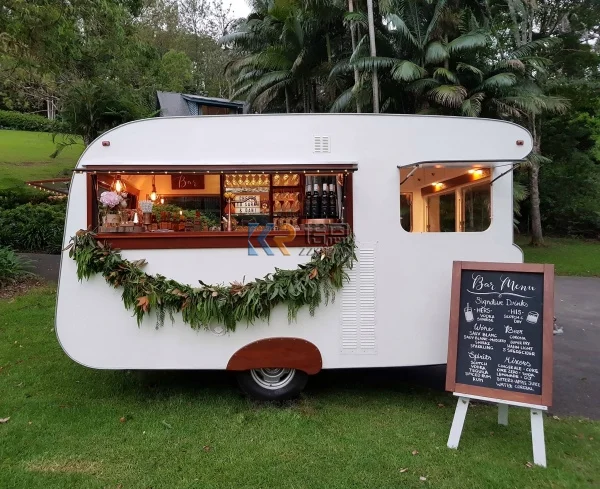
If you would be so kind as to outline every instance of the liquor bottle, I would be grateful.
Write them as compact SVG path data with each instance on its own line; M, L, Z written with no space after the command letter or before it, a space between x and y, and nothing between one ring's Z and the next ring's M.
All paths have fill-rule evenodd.
M321 215L321 204L319 192L319 184L317 178L318 177L314 177L314 181L312 198L311 203L311 214L312 218L318 219Z
M327 179L324 179L324 180L321 197L321 218L327 219L329 216L329 197Z
M305 218L309 220L312 216L312 204L311 202L312 198L311 194L310 177L306 177L306 191L304 205L304 210Z
M330 189L329 196L329 217L334 219L338 219L337 203L336 184L336 177L333 178L333 183L330 183L329 188Z

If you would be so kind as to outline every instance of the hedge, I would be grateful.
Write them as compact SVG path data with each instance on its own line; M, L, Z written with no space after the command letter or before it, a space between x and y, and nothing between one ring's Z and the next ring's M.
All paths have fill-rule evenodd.
M0 210L0 246L9 247L20 252L34 252L59 253L62 245L66 207L64 203L52 205L48 204L41 204L33 205L29 203L18 206L13 209Z
M0 211L14 208L28 203L35 204L39 204L43 203L50 204L55 204L56 200L48 193L37 191L29 187L17 187L9 189L0 189Z
M18 112L0 110L0 129L9 129L40 132L61 133L67 132L66 126L63 122L55 120L50 120L42 116L33 114L26 114Z

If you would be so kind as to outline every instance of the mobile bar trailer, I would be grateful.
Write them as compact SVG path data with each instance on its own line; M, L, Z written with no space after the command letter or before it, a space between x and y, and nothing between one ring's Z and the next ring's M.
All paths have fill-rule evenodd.
M452 261L484 261L522 263L522 251L513 244L512 164L525 158L533 148L530 134L518 125L497 120L430 116L347 114L302 114L155 118L128 123L107 132L88 146L77 165L70 184L64 246L81 230L94 229L93 239L119 250L125 260L147 260L144 271L186 284L234 284L267 276L278 270L295 270L311 261L313 249L330 245L331 228L352 229L356 259L335 299L311 311L303 306L291 322L285 305L275 306L267 319L237 325L235 332L216 321L194 330L177 314L161 328L155 328L155 318L144 315L139 326L123 304L119 287L111 288L100 274L78 281L77 263L62 253L55 326L61 347L75 362L96 369L228 369L236 372L242 389L251 396L264 399L283 399L299 394L309 376L325 369L432 365L446 363Z

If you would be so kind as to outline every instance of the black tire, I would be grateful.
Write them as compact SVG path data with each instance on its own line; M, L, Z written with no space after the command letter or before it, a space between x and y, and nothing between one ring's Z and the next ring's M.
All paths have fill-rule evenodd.
M238 372L237 377L238 383L242 391L250 398L263 401L279 401L292 399L298 396L305 387L308 380L308 374L302 371L294 369L272 368L264 368Z

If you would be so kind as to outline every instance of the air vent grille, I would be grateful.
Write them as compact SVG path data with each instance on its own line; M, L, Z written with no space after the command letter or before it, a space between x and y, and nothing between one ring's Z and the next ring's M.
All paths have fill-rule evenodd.
M330 153L330 137L328 136L315 136L314 139L314 152L317 153Z
M376 332L376 274L375 269L376 243L362 243L357 253L358 260L351 269L347 270L349 281L342 290L341 304L341 353L352 354L373 354L377 353Z

